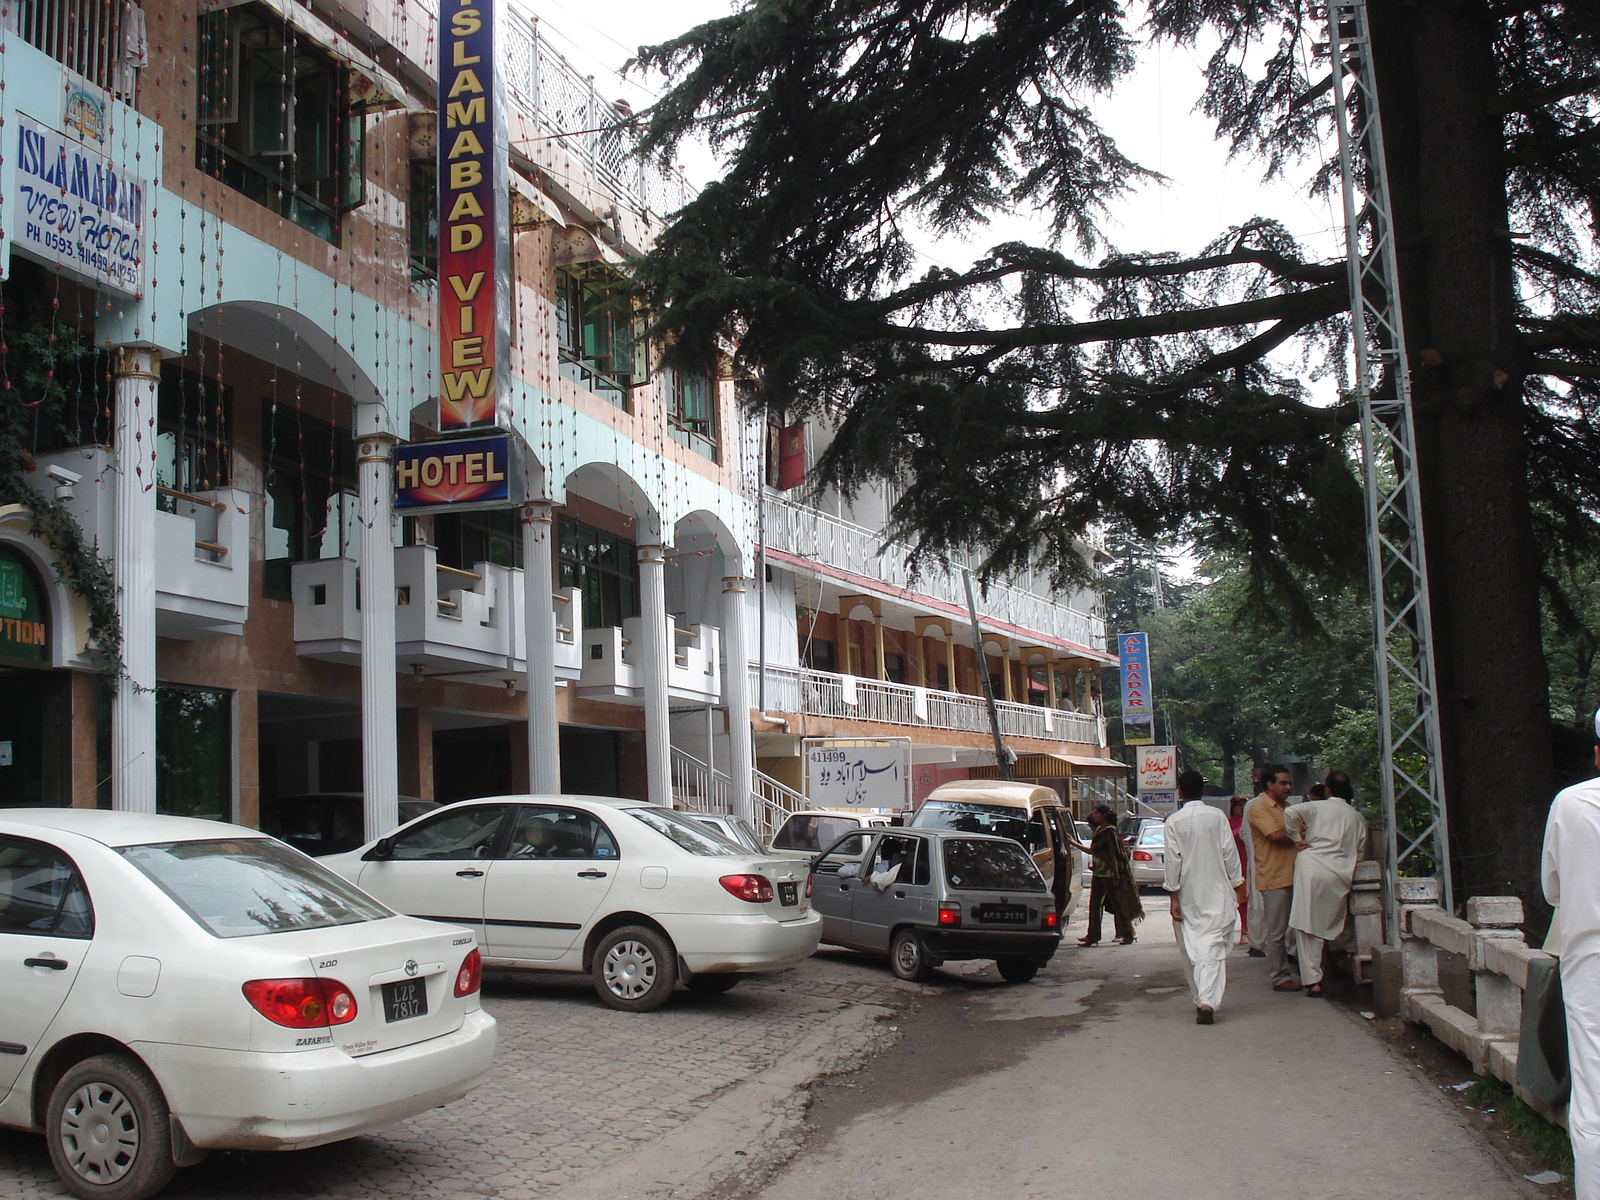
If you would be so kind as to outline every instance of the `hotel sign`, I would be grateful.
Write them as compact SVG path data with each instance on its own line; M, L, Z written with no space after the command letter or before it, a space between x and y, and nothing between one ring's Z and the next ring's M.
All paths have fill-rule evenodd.
M142 296L146 186L143 178L123 172L101 153L22 114L17 114L14 168L16 207L12 230L16 248L94 285L104 286L134 298Z
M510 304L508 170L504 94L498 80L495 0L443 0L440 25L439 247L440 366L439 381L439 429L446 434L496 426L497 396L508 381Z
M500 434L470 438L401 445L394 449L395 510L408 514L510 507L522 503L521 474L516 465L511 435Z

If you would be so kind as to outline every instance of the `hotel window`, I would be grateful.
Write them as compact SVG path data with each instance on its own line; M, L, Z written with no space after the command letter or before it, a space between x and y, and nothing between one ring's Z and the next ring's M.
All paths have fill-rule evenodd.
M807 641L804 648L804 659L806 667L821 672L832 673L836 672L836 662L835 645L834 641L813 638Z
M565 268L555 270L557 338L561 375L627 411L631 389L647 382L647 342L642 333L642 322L621 277L604 268Z
M234 189L328 241L337 242L340 217L364 202L364 111L350 102L349 73L332 55L294 29L285 19L259 5L240 5L200 15L198 25L199 56L196 166Z
M192 495L220 488L231 484L231 463L232 389L171 362L162 364L157 403L156 476L159 487ZM165 511L175 511L177 498L161 492L156 503Z
M514 508L439 515L434 516L434 541L439 565L471 571L480 563L516 568L522 568L522 535L520 512Z
M620 626L624 618L639 616L638 568L635 542L561 516L558 520L559 589L580 588L584 629Z
M437 162L431 159L412 159L409 166L408 222L411 276L413 280L436 279L438 274L438 221Z
M269 408L266 420L265 548L263 567L263 593L276 599L291 599L291 567L295 562L359 557L359 511L354 449L350 432L280 406L274 415Z
M716 380L706 373L669 368L661 373L670 436L714 462L719 461Z

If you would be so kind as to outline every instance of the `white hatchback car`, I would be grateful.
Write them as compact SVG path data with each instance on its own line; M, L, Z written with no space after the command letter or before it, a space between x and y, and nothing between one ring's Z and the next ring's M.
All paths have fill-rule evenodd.
M79 1197L138 1200L164 1188L178 1166L191 1165L212 1148L271 1150L311 1147L348 1138L458 1099L484 1079L495 1049L495 1022L479 1005L480 956L471 932L395 914L308 857L251 829L204 820L75 809L0 810L0 1125L43 1132L60 1179Z
M317 860L397 909L470 928L483 948L485 966L592 973L600 999L618 1009L647 1012L666 1002L681 976L691 990L722 993L749 974L784 969L812 955L821 937L821 919L810 907L808 862L779 855L755 855L687 814L635 801L587 796L524 796L464 800L415 820L363 849Z

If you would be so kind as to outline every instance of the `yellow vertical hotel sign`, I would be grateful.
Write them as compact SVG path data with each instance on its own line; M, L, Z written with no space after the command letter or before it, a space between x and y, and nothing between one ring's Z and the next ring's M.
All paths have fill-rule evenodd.
M439 429L447 433L496 427L499 395L508 388L510 265L506 126L503 89L498 81L496 0L442 0L440 8L439 271L440 338Z

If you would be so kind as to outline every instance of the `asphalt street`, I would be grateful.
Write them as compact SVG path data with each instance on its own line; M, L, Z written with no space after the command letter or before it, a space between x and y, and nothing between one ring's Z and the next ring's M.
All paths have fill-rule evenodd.
M1032 985L1005 987L988 971L934 985L945 997L905 1019L903 1039L857 1078L826 1086L812 1113L806 1147L770 1183L738 1194L770 1200L881 1200L1115 1196L1122 1200L1517 1200L1546 1194L1491 1151L1425 1074L1386 1046L1359 1011L1325 1000L1271 992L1263 961L1234 951L1225 1001L1214 1027L1196 1026L1161 897L1146 896L1147 917L1133 946L1066 947Z
M1263 963L1236 952L1217 1025L1195 1026L1161 899L1153 895L1136 945L1077 949L1078 924L1054 962L1030 985L1006 986L990 964L952 964L924 986L896 982L883 962L828 949L801 967L712 998L682 993L656 1014L620 1014L598 1004L585 980L551 975L486 979L484 1003L501 1022L500 1056L491 1080L465 1100L371 1135L316 1150L283 1154L223 1153L180 1173L166 1194L176 1200L299 1200L306 1197L495 1197L504 1200L881 1200L1115 1196L1122 1200L1552 1200L1494 1152L1418 1066L1397 1054L1351 1006L1270 992ZM0 1132L0 1196L13 1200L62 1196L39 1137Z

